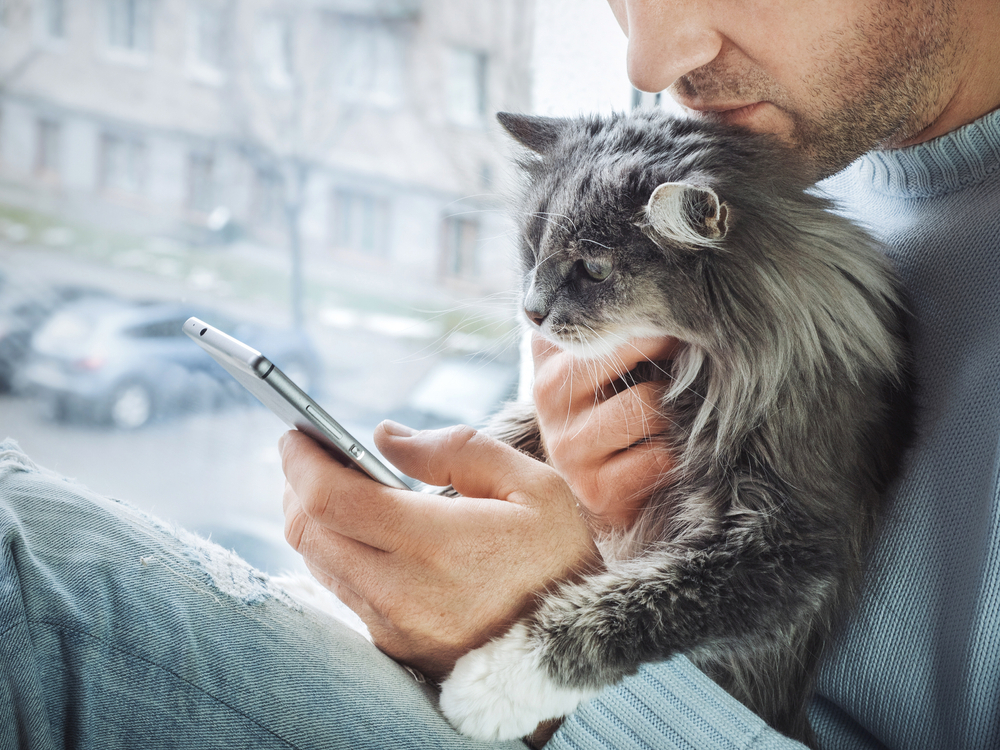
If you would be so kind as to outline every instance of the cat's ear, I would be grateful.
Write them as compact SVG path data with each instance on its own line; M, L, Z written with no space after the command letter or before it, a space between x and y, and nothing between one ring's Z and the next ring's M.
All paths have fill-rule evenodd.
M528 148L540 154L546 154L559 139L570 123L570 119L533 116L504 112L498 112L496 116L498 121L511 136L517 141Z
M660 235L690 244L701 245L724 238L729 230L730 214L728 204L721 201L715 191L710 188L684 183L662 183L654 190L645 208L645 217L653 229Z

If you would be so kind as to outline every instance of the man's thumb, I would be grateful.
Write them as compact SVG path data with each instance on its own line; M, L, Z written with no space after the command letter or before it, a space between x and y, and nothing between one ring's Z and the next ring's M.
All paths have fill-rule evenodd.
M520 501L538 480L559 479L554 470L485 434L467 426L458 426L435 430L417 431L390 421L384 421L375 429L375 443L381 453L406 475L435 486L453 486L459 493L468 497L490 498Z

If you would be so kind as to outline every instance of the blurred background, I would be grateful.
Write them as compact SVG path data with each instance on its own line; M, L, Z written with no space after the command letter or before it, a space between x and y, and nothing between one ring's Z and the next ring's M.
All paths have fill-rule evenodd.
M295 379L356 437L370 444L374 426L387 416L418 428L479 422L516 392L519 365L517 287L511 230L502 195L509 178L508 145L493 116L501 110L557 115L655 105L659 99L633 91L625 75L626 40L601 0L0 0L0 437L13 436L36 462L214 539L270 573L303 568L282 537L282 478L276 446L284 425L252 400L179 329L194 314L255 346Z

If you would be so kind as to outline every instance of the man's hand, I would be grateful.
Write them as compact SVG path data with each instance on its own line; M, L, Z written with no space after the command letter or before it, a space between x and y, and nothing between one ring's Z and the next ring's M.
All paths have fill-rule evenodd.
M675 339L642 340L626 343L607 358L587 360L576 358L536 334L531 342L535 369L534 398L543 442L550 462L569 483L580 502L590 513L595 525L624 527L633 521L659 479L671 466L670 456L661 444L644 440L664 430L669 416L660 412L660 398L666 385L663 381L640 383L626 388L621 381L622 376L643 361L659 362L669 358L677 346Z
M433 485L453 485L464 497L457 498L391 489L339 464L303 433L292 431L283 436L280 445L287 483L284 498L286 540L300 553L312 573L363 619L376 643L384 652L438 680L448 674L458 658L501 633L536 604L536 595L554 582L568 579L599 565L599 556L570 489L555 470L467 427L413 433L400 425L382 423L374 435L380 452L405 473Z

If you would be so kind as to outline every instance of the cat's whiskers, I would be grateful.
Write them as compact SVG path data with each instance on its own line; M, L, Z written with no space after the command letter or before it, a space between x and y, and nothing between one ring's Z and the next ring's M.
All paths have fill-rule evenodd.
M551 212L529 212L525 215L534 216L542 219L561 228L569 234L575 233L577 230L574 220L568 215ZM568 229L558 222L548 217L558 217L567 219L572 225L572 231Z
M464 314L459 325L444 325L441 333L419 349L393 361L396 362L416 362L435 356L453 347L449 342L456 333L479 335L492 343L482 351L488 355L488 361L493 361L518 344L520 337L520 329L512 324L511 315L499 315L484 308L483 303L496 303L498 308L507 306L505 302L509 303L519 299L519 295L511 290L492 294L482 298L458 303L452 307L434 311L415 309L413 311L428 315L427 322L443 322L448 315L457 313Z

